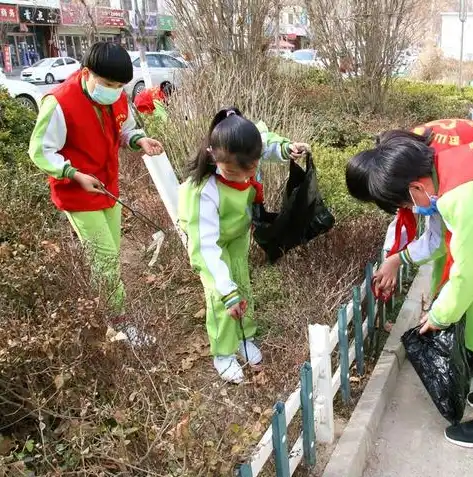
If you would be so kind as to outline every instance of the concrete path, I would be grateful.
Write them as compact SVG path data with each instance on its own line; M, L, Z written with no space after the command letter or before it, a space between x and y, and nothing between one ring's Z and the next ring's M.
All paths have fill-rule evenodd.
M405 361L398 378L393 396L386 409L379 428L379 436L372 455L368 459L363 477L459 477L473 476L473 449L466 449L448 443L444 438L444 429L449 423L441 417L411 365ZM473 413L471 408L467 408L464 418L473 419Z

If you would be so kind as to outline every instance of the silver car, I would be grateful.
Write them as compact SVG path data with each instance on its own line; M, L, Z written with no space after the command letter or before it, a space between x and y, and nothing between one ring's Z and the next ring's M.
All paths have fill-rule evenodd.
M146 52L146 58L153 86L157 86L164 81L170 81L173 86L178 87L181 81L180 74L183 68L187 68L188 64L183 58L177 57L171 52ZM145 83L142 74L140 63L140 57L139 52L129 52L133 66L133 78L131 82L125 86L125 90L132 99L145 88Z

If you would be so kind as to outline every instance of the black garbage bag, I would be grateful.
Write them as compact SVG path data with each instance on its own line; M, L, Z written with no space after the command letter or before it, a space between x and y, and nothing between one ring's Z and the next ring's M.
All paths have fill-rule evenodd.
M420 325L405 332L401 339L406 351L407 356L442 416L452 424L456 424L460 422L463 416L466 398L469 391L470 375L464 338L465 324L465 317L461 321L442 331L430 332L420 336Z
M263 204L254 204L253 209L253 234L256 242L266 253L268 259L272 264L279 259L284 253L297 246L305 244L317 236L330 230L333 226L335 221L333 216L325 206L318 187L315 167L312 159L312 155L308 153L306 157L306 168L305 172L298 164L291 160L289 177L286 186L281 209L278 213L267 212Z

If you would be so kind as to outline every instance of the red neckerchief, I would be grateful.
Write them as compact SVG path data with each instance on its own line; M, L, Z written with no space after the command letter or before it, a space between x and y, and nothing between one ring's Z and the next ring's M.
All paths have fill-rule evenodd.
M395 240L393 245L390 251L388 252L387 257L389 257L395 254L404 250L407 246L410 243L414 240L416 236L417 226L417 222L413 213L411 209L405 208L399 208L397 215L397 219L395 231ZM407 244L401 248L402 232L402 227L405 227L407 235Z
M221 174L216 174L217 180L226 185L234 189L242 191L246 190L251 186L255 188L256 194L253 202L257 204L261 204L264 200L263 185L259 182L252 176L248 181L244 182L238 182L232 181L225 179Z

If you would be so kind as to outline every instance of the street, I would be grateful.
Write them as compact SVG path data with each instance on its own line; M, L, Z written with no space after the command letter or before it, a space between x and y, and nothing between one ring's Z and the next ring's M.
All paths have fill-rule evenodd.
M41 92L41 93L46 94L56 86L56 84L51 85L41 84L37 84L36 86L38 87ZM8 79L14 80L21 81L21 77L19 76L8 76Z

